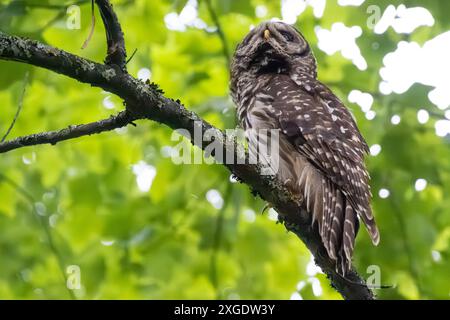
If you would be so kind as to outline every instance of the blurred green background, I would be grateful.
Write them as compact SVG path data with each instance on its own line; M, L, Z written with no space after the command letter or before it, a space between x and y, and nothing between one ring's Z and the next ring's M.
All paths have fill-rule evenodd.
M139 121L136 126L56 144L24 148L0 155L0 299L49 299L72 298L97 299L341 299L314 265L309 252L297 238L275 223L276 212L260 214L265 203L253 197L246 186L233 182L228 171L220 165L175 165L171 159L171 130L150 121ZM215 0L210 2L220 22L230 54L252 25L276 17L295 24L310 42L318 59L319 76L351 109L371 149L367 162L372 178L373 206L381 232L381 244L373 248L364 229L358 234L354 262L364 278L369 265L379 265L382 284L394 284L396 288L377 290L378 297L386 299L448 299L450 292L450 164L448 95L449 88L448 48L443 40L429 42L450 29L450 2L445 0L415 1ZM206 1L118 0L113 2L125 34L128 55L138 49L128 66L130 74L158 83L168 97L176 98L219 128L235 128L235 108L229 98L227 58ZM0 137L4 135L21 103L23 108L9 138L107 118L123 108L122 102L113 95L45 70L13 62L0 61ZM80 49L91 28L90 1L80 1L80 29L68 28L74 16L65 11L72 2L52 0L2 1L0 5L0 31L33 38L101 63L106 53L104 30L97 10L95 32L87 48ZM72 280L69 266L79 266L81 288L69 290L65 282ZM395 52L400 41L418 44L407 49L407 55L384 58L388 53ZM374 8L375 4L384 18L373 30ZM391 9L393 4L398 14L390 20L383 13ZM401 4L407 8L422 7L415 16L409 10L406 15ZM409 81L412 87L398 88ZM385 74L378 72L385 65Z

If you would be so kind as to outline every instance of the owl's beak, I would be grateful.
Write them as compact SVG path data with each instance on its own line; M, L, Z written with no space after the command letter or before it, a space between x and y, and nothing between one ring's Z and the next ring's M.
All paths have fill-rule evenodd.
M266 41L269 40L270 35L270 31L267 29L265 29L263 35L263 36Z

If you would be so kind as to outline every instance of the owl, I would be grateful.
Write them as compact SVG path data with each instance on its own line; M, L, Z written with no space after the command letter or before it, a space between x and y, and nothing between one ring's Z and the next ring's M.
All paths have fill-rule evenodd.
M233 100L237 107L238 118L241 126L248 132L270 131L278 133L278 162L275 173L278 179L295 195L302 199L312 222L317 228L328 255L335 263L337 271L344 275L350 270L355 238L359 228L359 218L363 221L374 245L378 245L380 237L370 205L371 194L369 183L369 176L364 163L364 157L368 152L368 147L357 126L350 112L331 90L317 79L317 66L315 58L308 43L300 32L290 25L280 22L265 22L251 30L237 47L231 63L230 90ZM258 152L262 144L266 145L268 139L259 139L257 134L247 134L249 149ZM273 161L269 156L267 162Z

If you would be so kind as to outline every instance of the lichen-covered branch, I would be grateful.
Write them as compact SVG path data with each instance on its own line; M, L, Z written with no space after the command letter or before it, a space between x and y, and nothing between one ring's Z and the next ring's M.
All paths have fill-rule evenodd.
M327 255L317 231L311 224L310 215L306 212L301 199L297 199L291 194L277 180L270 176L263 175L260 166L244 162L246 155L233 139L226 137L220 129L215 128L179 103L164 96L157 86L152 84L147 84L114 67L93 62L61 50L43 44L36 41L21 38L0 33L0 59L13 60L41 67L70 77L79 81L100 87L121 97L126 105L126 112L120 114L115 118L78 126L55 132L20 138L5 143L10 145L3 146L3 152L24 146L42 143L52 143L76 137L113 129L131 122L135 119L149 119L168 126L173 129L186 129L194 138L194 131L200 130L203 134L208 131L215 133L216 140L226 152L233 152L236 158L233 162L224 164L240 181L248 185L252 191L271 204L277 211L281 220L289 231L294 232L307 246L313 255L317 264L328 276L333 287L347 299L374 299L373 293L364 283L361 277L353 270L344 278L335 271L333 262ZM206 147L200 144L200 148Z
M127 111L123 111L118 114L107 119L102 120L86 124L75 125L71 125L61 130L45 132L19 137L15 139L0 143L0 153L4 153L22 147L43 144L50 144L54 145L61 141L72 139L88 135L97 134L106 131L110 131L114 129L123 127L131 123L134 119Z
M109 0L95 0L95 2L100 11L100 12L105 28L107 43L107 55L105 61L106 64L111 65L116 65L125 72L126 68L126 52L124 36L118 19Z

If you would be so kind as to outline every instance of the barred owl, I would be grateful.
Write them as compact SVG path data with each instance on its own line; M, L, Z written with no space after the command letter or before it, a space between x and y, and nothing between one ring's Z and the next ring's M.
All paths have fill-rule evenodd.
M312 223L316 224L324 246L330 258L334 261L339 272L343 274L350 270L355 238L359 227L359 218L363 221L375 246L379 241L379 233L370 206L370 197L369 176L364 163L364 156L368 151L368 147L349 111L327 86L318 81L316 61L309 45L300 32L290 25L280 22L264 22L250 31L237 48L232 61L230 88L232 97L237 107L238 117L241 125L246 131L251 130L270 129L279 131L279 161L277 177L294 194L303 199L307 210L312 216ZM261 141L250 136L249 145L255 146Z

